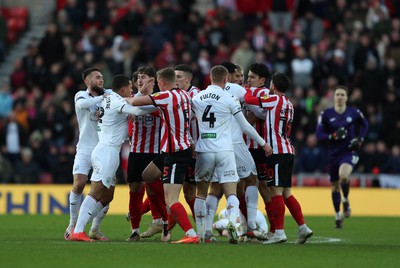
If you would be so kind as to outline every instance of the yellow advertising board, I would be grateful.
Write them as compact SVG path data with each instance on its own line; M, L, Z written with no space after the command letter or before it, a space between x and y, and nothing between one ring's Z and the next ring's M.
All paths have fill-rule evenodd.
M0 215L5 214L67 214L69 210L68 203L68 197L71 189L71 185L7 185L0 185ZM350 198L353 216L400 216L400 210L398 204L400 200L400 190L392 189L368 188L352 188L350 192ZM292 192L301 204L304 215L325 215L329 216L333 215L333 207L331 199L331 191L329 187L299 187L292 189ZM117 185L113 202L110 205L109 213L114 214L124 214L128 213L129 189L126 185ZM265 213L264 205L261 198L259 198L259 210ZM223 198L219 205L219 210L225 207L225 199ZM182 194L181 201L189 213L190 212ZM85 193L88 193L90 185L86 186ZM289 213L287 209L285 213Z

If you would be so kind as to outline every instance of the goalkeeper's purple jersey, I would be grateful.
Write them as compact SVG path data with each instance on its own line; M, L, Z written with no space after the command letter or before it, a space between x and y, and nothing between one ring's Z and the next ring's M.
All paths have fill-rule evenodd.
M368 128L368 123L361 111L353 108L347 107L344 113L342 114L337 113L333 108L329 108L324 111L322 111L318 119L318 123L316 133L317 139L320 141L326 141L328 144L329 154L329 158L332 159L351 152L349 148L350 142L353 138L364 138L367 132ZM343 127L348 131L345 139L333 140L329 140L329 136L341 127Z

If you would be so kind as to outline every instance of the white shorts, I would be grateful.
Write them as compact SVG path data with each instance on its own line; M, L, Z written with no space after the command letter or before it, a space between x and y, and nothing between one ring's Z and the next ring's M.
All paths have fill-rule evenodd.
M115 147L98 144L94 149L92 153L93 173L91 177L91 181L101 181L105 187L109 188L116 185L116 172L120 162L120 147Z
M195 171L195 178L196 182L205 181L219 182L220 184L234 182L239 182L239 177L236 170L235 156L233 151L226 151L224 152L213 153L203 152L197 152L197 157Z
M252 173L257 176L257 171L255 163L253 158L246 144L239 143L237 144L233 144L234 150L237 169L237 171L239 178L246 178Z
M79 174L83 174L87 176L89 172L92 167L91 156L93 149L94 148L77 148L77 150L74 161L72 175Z

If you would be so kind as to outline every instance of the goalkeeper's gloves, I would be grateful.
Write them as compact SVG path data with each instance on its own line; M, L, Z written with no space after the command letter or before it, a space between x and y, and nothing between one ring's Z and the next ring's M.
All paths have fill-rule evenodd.
M362 138L353 138L350 142L349 146L347 147L352 151L358 151L361 147L363 140Z
M347 135L348 131L343 127L340 128L335 131L335 132L330 135L329 134L329 139L332 140L334 140L345 139Z

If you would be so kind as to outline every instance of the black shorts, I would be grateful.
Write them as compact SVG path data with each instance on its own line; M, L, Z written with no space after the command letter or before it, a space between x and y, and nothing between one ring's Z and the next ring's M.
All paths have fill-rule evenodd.
M267 158L263 149L249 149L250 152L256 165L257 173L258 180L263 181L261 180L266 180L268 179L267 174L267 167L266 160Z
M196 185L195 178L195 172L196 160L195 158L191 158L190 162L186 171L185 177L184 181L190 184Z
M160 155L158 154L136 153L130 153L129 156L128 160L127 175L127 182L131 183L134 182L141 182L143 181L142 176L142 174L144 170L151 161L158 156Z
M165 154L163 174L163 183L174 184L183 184L183 183L187 169L192 159L192 153L191 149L185 149L187 150L171 153Z
M268 175L267 184L268 186L285 187L291 187L292 183L292 174L294 162L294 154L280 154L274 155L274 154L266 158L267 168L267 177Z
M157 154L157 158L156 156L152 161L155 166L159 169L161 173L163 172L165 156L167 154L163 153L158 155Z

